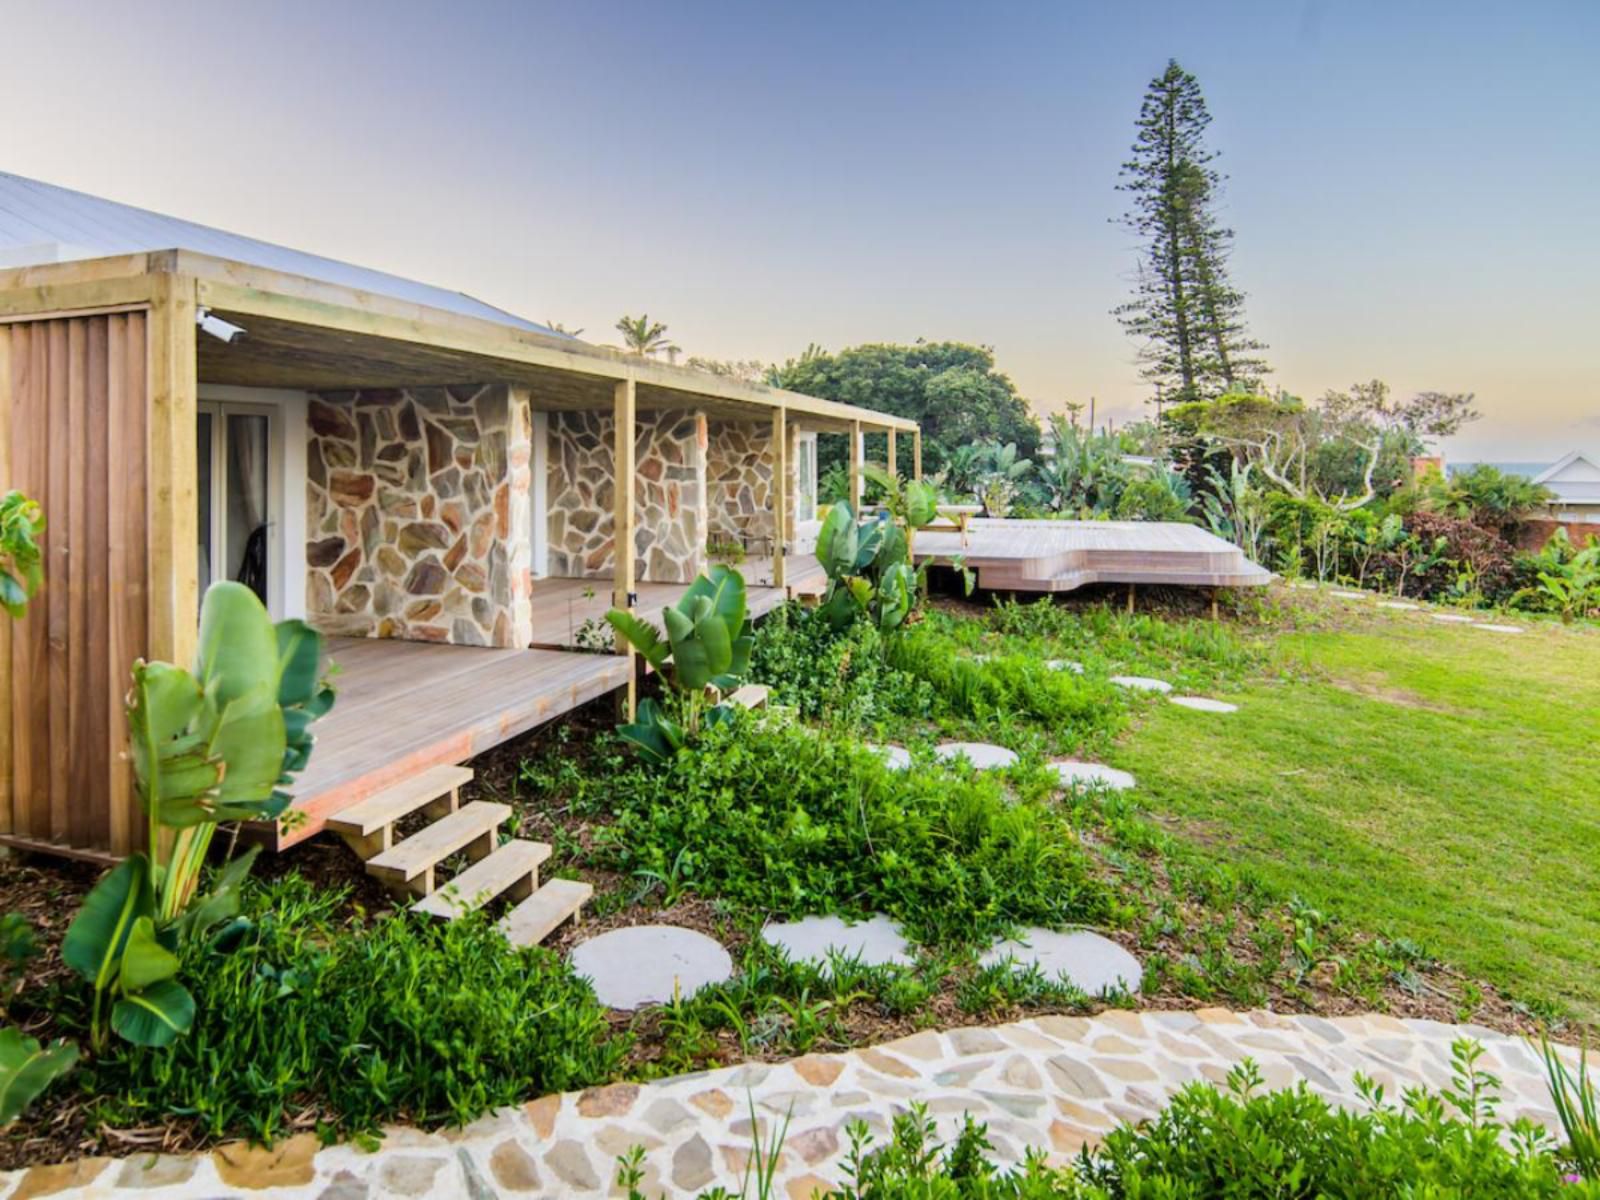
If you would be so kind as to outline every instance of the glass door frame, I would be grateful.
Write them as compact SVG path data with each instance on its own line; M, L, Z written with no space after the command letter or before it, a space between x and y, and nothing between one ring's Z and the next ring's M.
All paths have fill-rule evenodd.
M227 502L228 456L227 417L250 416L265 418L266 489L267 493L267 608L275 620L284 618L277 597L285 595L282 578L285 565L282 529L284 514L281 413L277 405L200 397L196 403L197 435L200 414L209 415L211 425L210 500L210 528L207 548L212 581L234 577L230 564L241 549L227 545ZM223 571L218 571L218 563L225 565Z

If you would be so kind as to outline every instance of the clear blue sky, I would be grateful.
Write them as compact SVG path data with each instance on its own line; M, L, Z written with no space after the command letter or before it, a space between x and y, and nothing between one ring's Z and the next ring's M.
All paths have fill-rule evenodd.
M693 354L770 360L864 341L951 338L987 343L1041 410L1097 395L1104 413L1135 415L1146 393L1111 308L1123 298L1135 257L1113 188L1145 84L1174 55L1202 81L1228 183L1225 217L1239 232L1233 270L1282 384L1305 395L1379 375L1398 389L1475 390L1487 417L1449 448L1457 458L1551 459L1575 445L1600 450L1600 110L1600 2L1017 4L443 4L0 3L9 64L0 78L0 168L466 290L535 319L556 319L606 341L617 315L649 311Z

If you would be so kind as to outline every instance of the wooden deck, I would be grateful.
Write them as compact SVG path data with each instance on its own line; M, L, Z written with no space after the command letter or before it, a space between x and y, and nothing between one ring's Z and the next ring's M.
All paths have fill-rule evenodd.
M611 606L610 580L551 577L534 580L532 593L534 644L554 648L578 646L586 625L590 636L609 637L609 627L604 626L604 616ZM790 557L786 562L787 588L773 588L771 559L749 559L736 567L746 580L748 613L753 620L765 615L792 596L819 593L826 587L826 574L812 555ZM638 603L635 613L660 628L662 609L676 603L686 589L686 584L641 582L637 585Z
M293 807L306 815L302 824L276 837L275 848L285 848L319 831L327 817L428 766L459 763L625 684L627 661L619 656L543 650L501 650L405 641L331 637L326 655L337 667L333 680L339 696L331 713L314 727L318 739L308 769L296 782Z
M1236 546L1196 526L1183 523L973 519L964 540L958 532L929 529L919 532L916 539L917 560L945 561L960 556L977 574L980 588L1029 592L1062 592L1093 583L1138 583L1209 587L1261 586L1270 582L1272 574L1249 560Z

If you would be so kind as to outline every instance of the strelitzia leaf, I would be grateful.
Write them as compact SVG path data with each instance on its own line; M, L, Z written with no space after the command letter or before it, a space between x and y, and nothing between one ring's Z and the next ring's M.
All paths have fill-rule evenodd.
M168 979L156 983L136 993L124 995L113 1007L111 1020L112 1028L126 1040L137 1045L156 1047L170 1045L178 1035L188 1031L194 1018L195 1006L192 995L175 980Z
M19 1116L51 1083L71 1069L78 1059L78 1047L63 1039L44 1047L37 1039L23 1036L15 1027L0 1028L0 1127L8 1124Z

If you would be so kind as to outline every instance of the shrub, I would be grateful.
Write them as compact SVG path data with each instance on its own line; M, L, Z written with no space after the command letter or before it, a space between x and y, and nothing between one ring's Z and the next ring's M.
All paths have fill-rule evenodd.
M160 1051L113 1043L107 1054L81 1072L84 1092L99 1094L100 1116L120 1126L189 1115L211 1135L242 1134L268 1140L286 1132L292 1119L310 1109L342 1132L367 1132L390 1120L466 1122L501 1104L603 1081L619 1067L626 1044L611 1037L593 992L552 951L511 947L482 916L441 924L402 914L365 927L336 920L346 895L292 875L246 889L245 912L256 922L253 937L230 956L193 951L185 961L185 977L197 998L197 1016L187 1037Z
M787 603L772 613L757 631L750 677L771 687L775 701L795 707L803 717L843 728L862 729L891 716L928 716L932 710L935 698L930 684L886 664L882 636L864 619L838 631L818 610Z
M1015 923L1055 925L1100 920L1111 911L1111 891L1091 876L1089 860L1064 814L1050 806L1010 802L997 775L933 770L890 771L874 753L848 738L746 720L710 731L701 747L681 752L662 770L635 769L590 785L616 818L596 836L607 865L778 916L888 913L918 941L943 947L976 944Z
M1514 548L1497 534L1468 520L1420 510L1406 518L1406 531L1422 546L1438 550L1422 556L1422 561L1403 566L1393 551L1385 557L1384 574L1392 580L1402 568L1410 573L1405 586L1406 594L1425 599L1450 598L1496 602L1508 596L1512 588Z
M1249 1061L1234 1069L1225 1092L1203 1082L1187 1085L1154 1121L1119 1127L1066 1168L1050 1167L1041 1152L1032 1152L1022 1167L1004 1172L993 1164L985 1127L969 1120L952 1146L937 1143L933 1123L920 1105L896 1118L890 1144L870 1153L865 1126L854 1126L847 1170L852 1182L833 1194L841 1200L892 1200L899 1197L1000 1197L1066 1200L1192 1200L1297 1197L1554 1197L1575 1200L1600 1196L1596 1184L1564 1181L1565 1167L1547 1133L1521 1121L1508 1129L1493 1120L1495 1080L1475 1070L1476 1047L1456 1044L1457 1083L1439 1095L1408 1091L1398 1109L1383 1102L1381 1089L1368 1087L1369 1112L1343 1113L1301 1084L1293 1090L1259 1093L1260 1071Z

